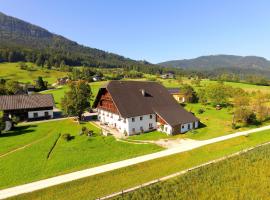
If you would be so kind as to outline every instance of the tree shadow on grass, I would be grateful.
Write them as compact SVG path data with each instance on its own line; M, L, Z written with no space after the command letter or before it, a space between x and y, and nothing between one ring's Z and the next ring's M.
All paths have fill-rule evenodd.
M28 125L24 126L14 127L11 131L5 132L1 134L0 133L0 138L3 137L9 137L16 136L29 133L33 132L34 130L30 128L38 127L36 126L38 125Z

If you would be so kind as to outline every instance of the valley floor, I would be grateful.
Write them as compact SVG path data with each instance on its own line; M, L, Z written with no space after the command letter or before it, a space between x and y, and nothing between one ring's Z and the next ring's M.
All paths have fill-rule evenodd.
M270 151L270 144L266 146L262 146L252 150L244 154L229 158L220 162L196 169L178 177L143 188L114 198L118 200L131 200L164 199L200 199L204 200L213 199L269 199L269 191L270 183L269 179L270 173L268 166L270 165L270 161L269 157Z
M198 141L191 145L185 145L162 151L157 153L149 154L148 155L135 158L106 165L94 168L76 172L49 179L28 184L0 191L0 198L3 198L37 190L58 184L63 183L74 180L83 181L81 178L91 176L86 179L93 178L93 177L102 176L108 173L113 173L114 171L121 170L129 168L134 168L133 166L146 164L146 166L148 162L154 162L158 160L165 160L171 157L179 156L189 154L194 151L196 152L202 149L202 151L198 154L194 154L192 157L192 163L185 160L187 163L179 165L173 167L180 167L187 166L190 164L194 164L198 161L206 161L209 157L205 157L201 154L204 148L208 149L208 148L212 146L221 145L219 148L215 148L210 151L216 150L221 152L214 152L219 154L213 154L216 155L226 155L226 153L245 148L255 144L262 143L270 140L270 136L269 132L270 126L260 128L228 135L220 137L202 141ZM238 145L232 145L230 141L237 141ZM173 162L181 160L182 163L184 161L178 157L178 159L173 161ZM159 170L162 169L164 163L162 162L163 164L159 166ZM246 142L240 141L246 138ZM212 154L209 158L214 158ZM168 171L164 171L163 173L168 173ZM76 181L70 183L76 183ZM61 186L55 186L60 188ZM148 177L144 172L145 176ZM105 188L100 188L100 190ZM111 170L115 170L111 172ZM153 175L155 174L149 173ZM223 150L228 149L225 151Z

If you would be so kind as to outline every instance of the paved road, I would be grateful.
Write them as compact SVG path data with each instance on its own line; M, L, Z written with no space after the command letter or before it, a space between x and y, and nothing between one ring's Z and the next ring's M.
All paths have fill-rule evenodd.
M6 189L0 190L0 199L2 199L18 195L25 193L31 192L49 187L60 184L83 178L90 176L96 175L102 173L117 169L133 165L154 159L163 157L187 151L206 145L226 140L240 136L245 135L256 132L270 129L270 126L266 126L254 129L246 131L240 132L207 140L201 141L195 141L192 143L183 143L177 147L150 154L129 159L100 166L79 171L71 173L50 178L14 187Z

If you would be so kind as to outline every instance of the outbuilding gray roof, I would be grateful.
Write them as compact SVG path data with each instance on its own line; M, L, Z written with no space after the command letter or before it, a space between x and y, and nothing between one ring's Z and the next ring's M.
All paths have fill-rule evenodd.
M198 121L198 119L191 113L185 110L182 106L178 104L165 87L160 84L156 82L127 81L111 81L104 86L111 95L114 102L119 112L122 117L127 118L149 114L156 113L162 117L166 122L172 126L178 125L180 124ZM96 106L102 93L102 87L97 96L97 98L94 104L94 108Z
M30 109L41 108L54 107L54 100L52 95L50 94L34 94L32 95L4 95L0 96L0 110L11 110Z

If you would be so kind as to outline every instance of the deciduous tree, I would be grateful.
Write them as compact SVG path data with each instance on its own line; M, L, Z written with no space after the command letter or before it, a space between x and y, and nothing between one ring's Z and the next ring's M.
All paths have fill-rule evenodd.
M62 108L63 108L65 113L69 115L74 115L79 117L80 120L82 116L82 115L87 108L90 108L90 105L91 89L89 85L86 81L82 80L78 80L80 81L72 81L69 85L69 91L66 92L64 97L61 102Z

